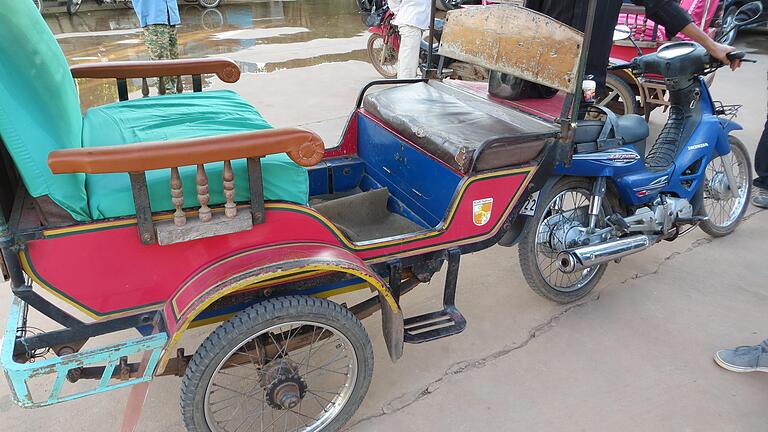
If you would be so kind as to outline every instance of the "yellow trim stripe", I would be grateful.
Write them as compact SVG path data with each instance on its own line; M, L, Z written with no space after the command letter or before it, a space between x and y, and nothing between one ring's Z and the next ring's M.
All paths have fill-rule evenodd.
M366 282L361 284L356 284L351 286L323 292L314 295L314 297L321 298L327 298L364 289L370 287ZM237 313L230 313L191 322L187 329L192 329L222 322L234 316Z
M277 273L289 273L294 274L299 271L312 270L337 271L351 274L364 280L378 291L385 299L390 306L395 311L399 311L400 309L397 303L385 285L376 278L366 273L357 270L331 265L311 265L298 269L289 270L282 272L268 273L244 279L233 284L202 302L197 308L189 313L176 329L174 335L168 343L159 362L158 371L164 370L170 356L179 340L195 317L218 299L248 286L254 285L260 282L264 282L275 277Z

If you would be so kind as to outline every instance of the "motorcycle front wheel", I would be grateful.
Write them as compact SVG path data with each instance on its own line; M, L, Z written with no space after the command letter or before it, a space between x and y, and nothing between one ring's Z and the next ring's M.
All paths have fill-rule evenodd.
M391 44L387 44L384 38L381 35L373 33L370 37L367 44L367 51L371 62L376 71L381 74L384 78L391 79L397 77L398 56L398 52Z
M548 191L540 194L530 227L518 245L518 254L522 272L531 289L538 294L557 303L566 304L579 300L593 290L605 272L607 264L603 264L570 273L566 273L560 270L558 264L558 254L563 250L572 248L580 230L589 226L588 210L591 198L592 183L590 179L578 177L563 177ZM603 227L606 216L611 211L606 199L603 199L603 206L599 220L598 229Z
M741 221L747 209L752 186L752 174L749 153L744 144L734 136L728 136L731 152L710 161L705 170L705 178L703 186L703 197L700 214L709 217L699 225L704 232L714 237L723 237L733 232ZM735 188L731 188L729 180L725 172L726 164L730 166L736 183Z

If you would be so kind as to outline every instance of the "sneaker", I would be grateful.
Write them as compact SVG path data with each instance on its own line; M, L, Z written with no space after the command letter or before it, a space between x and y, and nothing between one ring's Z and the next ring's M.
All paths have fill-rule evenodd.
M768 346L764 343L754 346L742 346L731 349L725 349L717 351L714 356L714 359L717 364L727 370L735 372L752 372L757 371L764 372L768 372Z
M752 204L758 207L768 209L768 189L758 187L754 187L751 200Z

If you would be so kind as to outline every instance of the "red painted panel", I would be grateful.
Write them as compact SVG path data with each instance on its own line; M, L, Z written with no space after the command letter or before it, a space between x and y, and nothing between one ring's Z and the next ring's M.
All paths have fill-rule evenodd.
M454 214L445 228L426 235L414 236L391 242L362 246L342 242L327 224L309 209L300 206L276 204L268 205L265 222L249 231L203 239L166 246L140 244L135 225L76 233L29 242L26 254L37 277L52 289L96 315L104 315L168 301L173 293L189 278L217 261L247 250L288 243L321 243L348 249L364 260L370 262L383 260L392 255L413 255L455 244L471 243L489 237L498 231L528 173L522 172L470 181ZM493 199L491 211L486 223L477 226L473 221L473 200ZM279 261L281 256L275 255L274 260Z
M385 284L378 276L371 274L366 264L358 257L345 249L321 244L300 243L280 246L271 246L245 251L218 262L193 276L180 287L165 306L165 315L171 334L178 330L178 326L187 320L187 315L219 292L210 289L223 281L232 280L247 273L249 277L257 277L278 272L286 272L303 269L310 260L315 264L369 274L371 278L381 285Z

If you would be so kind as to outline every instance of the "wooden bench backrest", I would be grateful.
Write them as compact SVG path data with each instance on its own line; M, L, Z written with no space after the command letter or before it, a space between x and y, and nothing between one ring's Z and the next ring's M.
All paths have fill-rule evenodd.
M571 93L575 93L579 81L576 77L583 41L583 33L541 13L519 6L501 4L455 10L448 12L439 50L440 55L511 75Z

